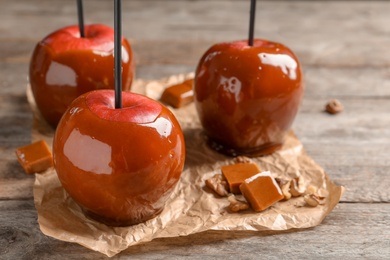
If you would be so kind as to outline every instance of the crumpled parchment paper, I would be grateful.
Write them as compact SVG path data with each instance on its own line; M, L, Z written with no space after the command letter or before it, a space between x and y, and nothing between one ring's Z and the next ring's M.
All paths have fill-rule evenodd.
M38 213L38 220L42 233L60 240L77 243L91 249L102 253L108 256L112 256L131 246L157 238L183 236L208 230L251 230L255 231L270 230L285 230L295 228L308 228L318 225L329 214L339 201L342 195L344 188L333 183L321 167L312 160L305 152L301 143L291 130L281 151L268 156L253 158L262 170L270 170L275 177L293 178L299 176L304 179L306 184L311 184L318 188L321 194L326 196L325 204L313 208L304 206L303 197L299 197L277 203L265 211L258 213L249 210L237 213L231 213L226 209L229 204L227 197L222 198L217 196L205 186L205 180L220 172L220 166L233 163L234 159L218 153L208 148L193 103L183 108L172 109L181 125L186 140L186 162L181 178L160 215L144 223L127 227L110 227L88 218L83 214L80 208L67 194L63 189L53 168L41 174L37 174L33 189L35 205ZM176 75L157 81L136 80L131 90L141 93L158 100L165 87L182 81L187 78L192 78L193 74L186 75ZM27 93L28 99L34 114L33 133L33 141L45 139L51 147L54 132L44 121L37 110L31 93L28 87Z

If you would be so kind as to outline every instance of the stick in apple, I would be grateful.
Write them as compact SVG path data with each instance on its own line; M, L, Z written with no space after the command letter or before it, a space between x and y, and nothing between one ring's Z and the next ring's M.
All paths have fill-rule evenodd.
M121 34L121 0L115 0L114 3L114 49L115 69L114 67L115 75L115 108L118 109L122 108L122 88L121 90L122 82L122 74L121 51L121 41L122 43Z
M256 4L256 0L251 0L250 11L250 15L249 32L248 45L251 46L253 46L254 38L254 30L255 20Z
M83 5L82 0L77 0L77 4L78 18L79 27L80 33L80 37L83 38L85 37L84 28L84 24L83 9Z

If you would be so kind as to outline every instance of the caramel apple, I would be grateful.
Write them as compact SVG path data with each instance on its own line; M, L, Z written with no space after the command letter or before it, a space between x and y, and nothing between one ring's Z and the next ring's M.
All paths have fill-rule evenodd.
M290 49L281 44L255 38L253 46L249 46L247 40L216 44L207 50L200 60L196 70L194 82L194 99L199 118L213 148L217 150L234 156L242 154L253 156L271 153L283 145L285 135L290 128L297 113L303 94L303 75L299 61Z
M171 112L160 103L144 96L123 91L123 107L119 109L114 108L114 90L98 90L81 95L71 104L60 121L55 134L53 146L54 165L60 181L67 192L82 208L88 215L108 225L119 226L137 224L153 218L160 213L179 179L184 165L185 153L185 148L183 136L180 126Z
M80 95L89 91L100 89L114 89L114 75L113 71L114 63L114 30L110 27L99 24L91 25L85 26L85 37L80 37L79 27L75 25L60 29L50 34L37 44L34 51L30 62L29 75L29 79L33 95L38 108L45 119L52 127L56 127L61 117L72 101ZM131 85L134 73L134 66L132 50L130 45L127 40L122 38L122 59L123 77L122 90L130 90Z

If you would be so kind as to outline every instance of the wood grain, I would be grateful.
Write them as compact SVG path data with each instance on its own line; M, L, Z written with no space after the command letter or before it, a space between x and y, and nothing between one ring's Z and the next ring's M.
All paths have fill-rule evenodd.
M312 229L281 232L221 232L213 231L172 239L160 239L130 248L111 259L203 259L207 258L226 259L240 258L247 259L269 258L273 259L354 258L385 259L390 258L390 197L388 172L390 164L390 52L389 1L258 1L255 37L283 42L295 52L303 65L306 86L304 101L293 127L309 155L324 168L332 180L347 188L339 206L318 226ZM26 0L10 1L0 0L0 16L2 20L0 27L0 259L106 259L106 257L76 244L62 242L43 235L39 229L32 191L34 177L25 174L13 154L17 147L30 143L32 117L25 94L30 56L36 43L50 32L67 25L76 23L76 6L72 0ZM156 79L173 74L192 72L201 56L213 43L247 38L249 1L217 0L212 1L168 0L135 0L123 2L123 33L131 42L135 53L138 78ZM101 23L112 25L113 1L85 0L86 23ZM325 102L336 97L344 104L345 111L333 117L323 112Z
M382 228L390 224L390 204L359 204L341 203L324 221L322 225L310 229L279 232L270 231L262 232L231 232L209 231L184 237L159 239L129 248L111 259L179 259L183 258L198 259L204 258L213 259L255 259L260 256L266 259L296 259L318 257L322 258L353 259L359 258L380 259L390 255L390 246L389 242L390 230ZM64 259L64 255L68 259L107 259L107 257L76 244L62 242L43 235L39 230L36 220L36 212L31 201L17 201L11 202L0 202L0 259Z

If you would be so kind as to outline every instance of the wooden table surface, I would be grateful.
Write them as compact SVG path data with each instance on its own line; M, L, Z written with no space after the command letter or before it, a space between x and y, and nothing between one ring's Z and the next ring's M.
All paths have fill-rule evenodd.
M280 232L231 232L211 231L178 238L155 239L151 242L134 246L111 259L177 259L181 258L200 259L212 258L227 259L312 259L316 257L334 259L368 258L373 259L390 258L390 102L390 1L257 1L256 37L282 42L295 51L303 66L306 85L304 101L293 127L309 155L324 168L332 180L345 187L346 191L337 207L325 219L321 225L309 229ZM75 244L63 242L44 235L39 229L32 191L34 176L25 175L14 154L15 148L31 143L32 116L26 97L27 70L34 45L51 31L77 22L75 1L63 0L0 0L0 249L0 259L106 259L104 255ZM247 38L249 1L219 0L190 1L180 0L124 0L123 5L123 33L132 43L136 57L137 78L158 79L172 74L192 72L201 56L213 43ZM102 23L113 26L113 1L84 0L86 23ZM345 112L334 116L323 113L325 101L337 97L345 105Z

